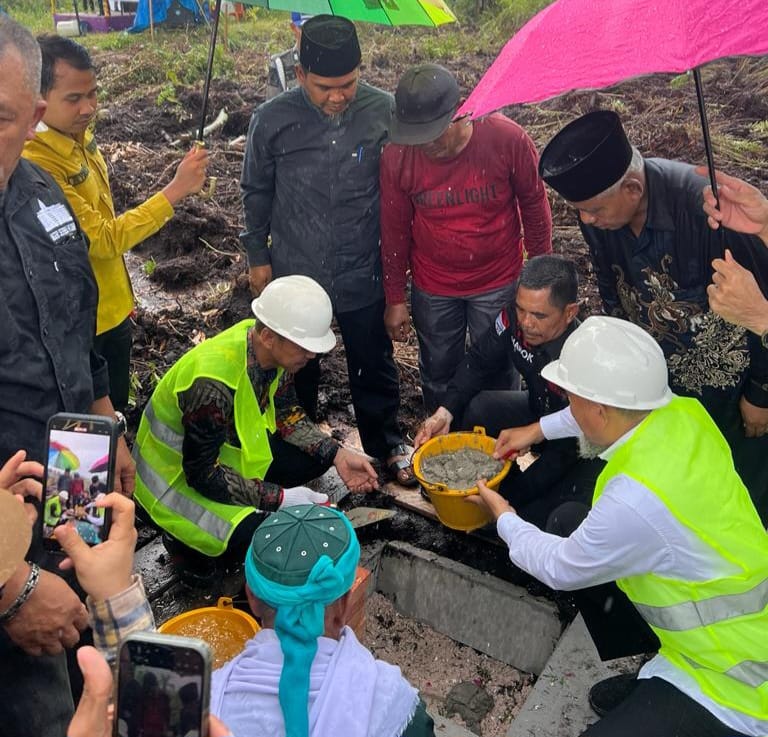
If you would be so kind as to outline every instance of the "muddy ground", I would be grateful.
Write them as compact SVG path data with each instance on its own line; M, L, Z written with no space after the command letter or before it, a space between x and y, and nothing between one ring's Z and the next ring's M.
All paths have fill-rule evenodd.
M264 51L240 48L236 57L237 79L213 79L208 120L224 109L229 116L226 124L206 140L213 156L210 174L218 178L213 198L190 197L180 205L172 222L128 255L138 302L133 360L133 403L128 422L135 429L148 395L165 369L194 344L250 315L245 256L237 240L241 225L239 179L243 156L242 140L253 108L262 101L267 57ZM96 133L108 163L118 212L137 205L168 182L188 143L173 145L176 140L190 141L201 105L201 86L175 85L171 100L160 101L167 86L133 84L127 75L128 57L125 51L97 53L101 86L111 94L103 102ZM576 116L596 108L612 108L622 115L630 136L643 153L701 163L705 158L692 79L658 75L630 81L603 91L573 92L536 106L515 106L504 111L526 128L540 149L561 126ZM768 65L765 61L743 59L720 61L704 69L703 76L717 165L766 189L768 179ZM410 515L399 515L386 533L512 579L519 577L496 551L465 535L437 529L434 524ZM343 347L325 357L319 409L320 419L342 439L354 432ZM584 315L600 310L590 263L573 215L557 197L552 196L555 250L576 259L582 277L581 294ZM407 65L426 60L415 43L407 53L390 53L385 33L367 33L362 78L391 91ZM417 353L414 341L396 345L396 358L401 376L401 424L410 438L424 415L418 382ZM479 52L443 62L455 72L463 89L469 91L492 61L492 54Z
M228 122L206 140L213 156L210 174L218 178L213 198L190 197L178 208L172 223L127 255L138 301L133 359L133 401L128 425L135 430L146 400L162 373L191 346L250 315L245 256L237 239L242 224L238 186L244 148L237 139L245 134L252 109L262 101L267 57L264 49L238 49L236 60L237 78L213 80L208 120L226 109ZM96 134L109 166L117 212L139 204L169 181L195 129L201 102L201 86L175 85L169 100L167 86L138 84L129 51L97 53L100 83L109 94L103 100ZM571 93L537 106L515 106L504 111L527 129L540 149L563 124L589 110L609 107L621 114L633 141L643 153L701 163L704 155L692 79L660 75L631 81L604 91ZM717 165L768 190L768 63L753 60L727 60L710 66L703 72ZM553 597L553 593L512 566L492 528L470 535L447 530L422 517L400 510L393 519L359 531L364 542L398 538L528 588L531 593ZM320 421L340 438L352 443L355 435L342 345L325 358L319 406ZM416 42L392 52L384 33L366 32L363 79L390 91L407 65L428 60ZM554 248L576 259L582 279L581 294L584 316L600 309L593 273L572 212L553 196ZM417 351L413 342L396 345L395 354L401 377L401 424L410 438L424 415L418 382ZM372 628L370 645L383 657L392 657L390 637L408 635L416 623L391 624L398 616L378 600L371 615L380 626ZM456 73L463 90L470 91L494 57L480 49L460 59L442 62ZM445 689L420 666L410 675L425 694L443 698ZM526 677L500 677L511 703L520 704L529 685ZM378 492L343 503L390 507L393 499ZM575 614L568 595L556 595L562 618L567 621ZM472 683L485 678L485 670L460 676ZM433 635L414 628L413 637L418 642ZM488 715L502 724L509 721L511 713ZM483 723L486 733L496 733L488 722ZM449 643L437 648L448 651Z

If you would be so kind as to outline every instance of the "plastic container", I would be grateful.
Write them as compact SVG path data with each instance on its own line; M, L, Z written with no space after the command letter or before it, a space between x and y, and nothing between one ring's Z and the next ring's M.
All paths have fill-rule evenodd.
M433 456L466 448L476 449L492 455L496 443L496 439L486 435L484 427L475 427L472 432L457 432L432 438L415 451L413 458L414 473L427 493L441 523L450 528L463 531L470 531L490 523L491 519L481 507L464 502L467 497L478 493L477 486L462 490L450 489L447 485L428 481L422 476L421 467L423 459ZM506 461L499 473L489 480L487 485L496 491L500 483L508 473L511 466L511 461Z
M213 669L218 668L242 651L247 641L253 637L260 629L258 622L250 615L233 607L232 599L228 597L219 597L216 606L194 609L169 619L158 628L162 633L194 637L204 640L210 647L214 656Z
M58 35L65 37L76 37L80 35L79 31L78 22L75 18L72 20L62 20L57 22L55 28Z

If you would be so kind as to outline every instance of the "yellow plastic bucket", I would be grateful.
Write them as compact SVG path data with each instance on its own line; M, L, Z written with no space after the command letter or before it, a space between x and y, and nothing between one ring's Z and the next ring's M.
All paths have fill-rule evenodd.
M242 651L247 641L253 637L260 629L258 622L250 615L233 607L232 599L228 597L219 597L216 607L207 607L194 609L176 616L163 623L158 629L163 633L200 638L208 644L214 657L213 668L218 668Z
M422 459L466 448L476 449L492 455L496 443L496 439L486 435L484 427L475 427L472 432L456 432L432 438L415 451L413 458L413 472L427 493L441 523L450 528L465 531L471 531L487 524L492 520L481 507L464 502L465 498L478 493L477 486L462 490L450 489L445 484L428 482L423 476L421 470ZM499 473L489 480L487 485L495 491L511 468L511 461L506 461Z

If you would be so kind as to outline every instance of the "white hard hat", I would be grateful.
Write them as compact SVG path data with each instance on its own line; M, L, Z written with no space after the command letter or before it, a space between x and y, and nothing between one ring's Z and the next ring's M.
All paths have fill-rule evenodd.
M665 405L674 397L667 383L667 365L659 344L643 329L627 321L607 316L590 316L565 341L559 358L543 368L541 374L544 379L578 396L597 403L624 409L654 409Z
M268 284L259 297L252 301L251 306L254 314L262 324L308 351L319 353L330 351L336 345L336 338L330 327L333 315L331 301L324 289L313 279L300 275L292 275L276 279Z
M58 494L59 498L65 501L69 501L69 492L65 490L62 490L58 492Z

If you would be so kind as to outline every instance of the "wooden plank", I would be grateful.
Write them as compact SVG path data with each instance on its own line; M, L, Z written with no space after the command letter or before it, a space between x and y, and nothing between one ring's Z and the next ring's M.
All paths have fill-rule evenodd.
M382 491L392 497L396 505L419 514L435 521L439 521L433 505L421 496L421 492L419 487L413 488L406 488L392 481L383 484Z
M396 505L439 523L439 519L432 504L423 498L419 488L405 488L394 482L389 482L382 487L382 491L392 497ZM492 523L481 528L472 531L467 534L498 547L506 548L505 543L497 536L495 525Z

